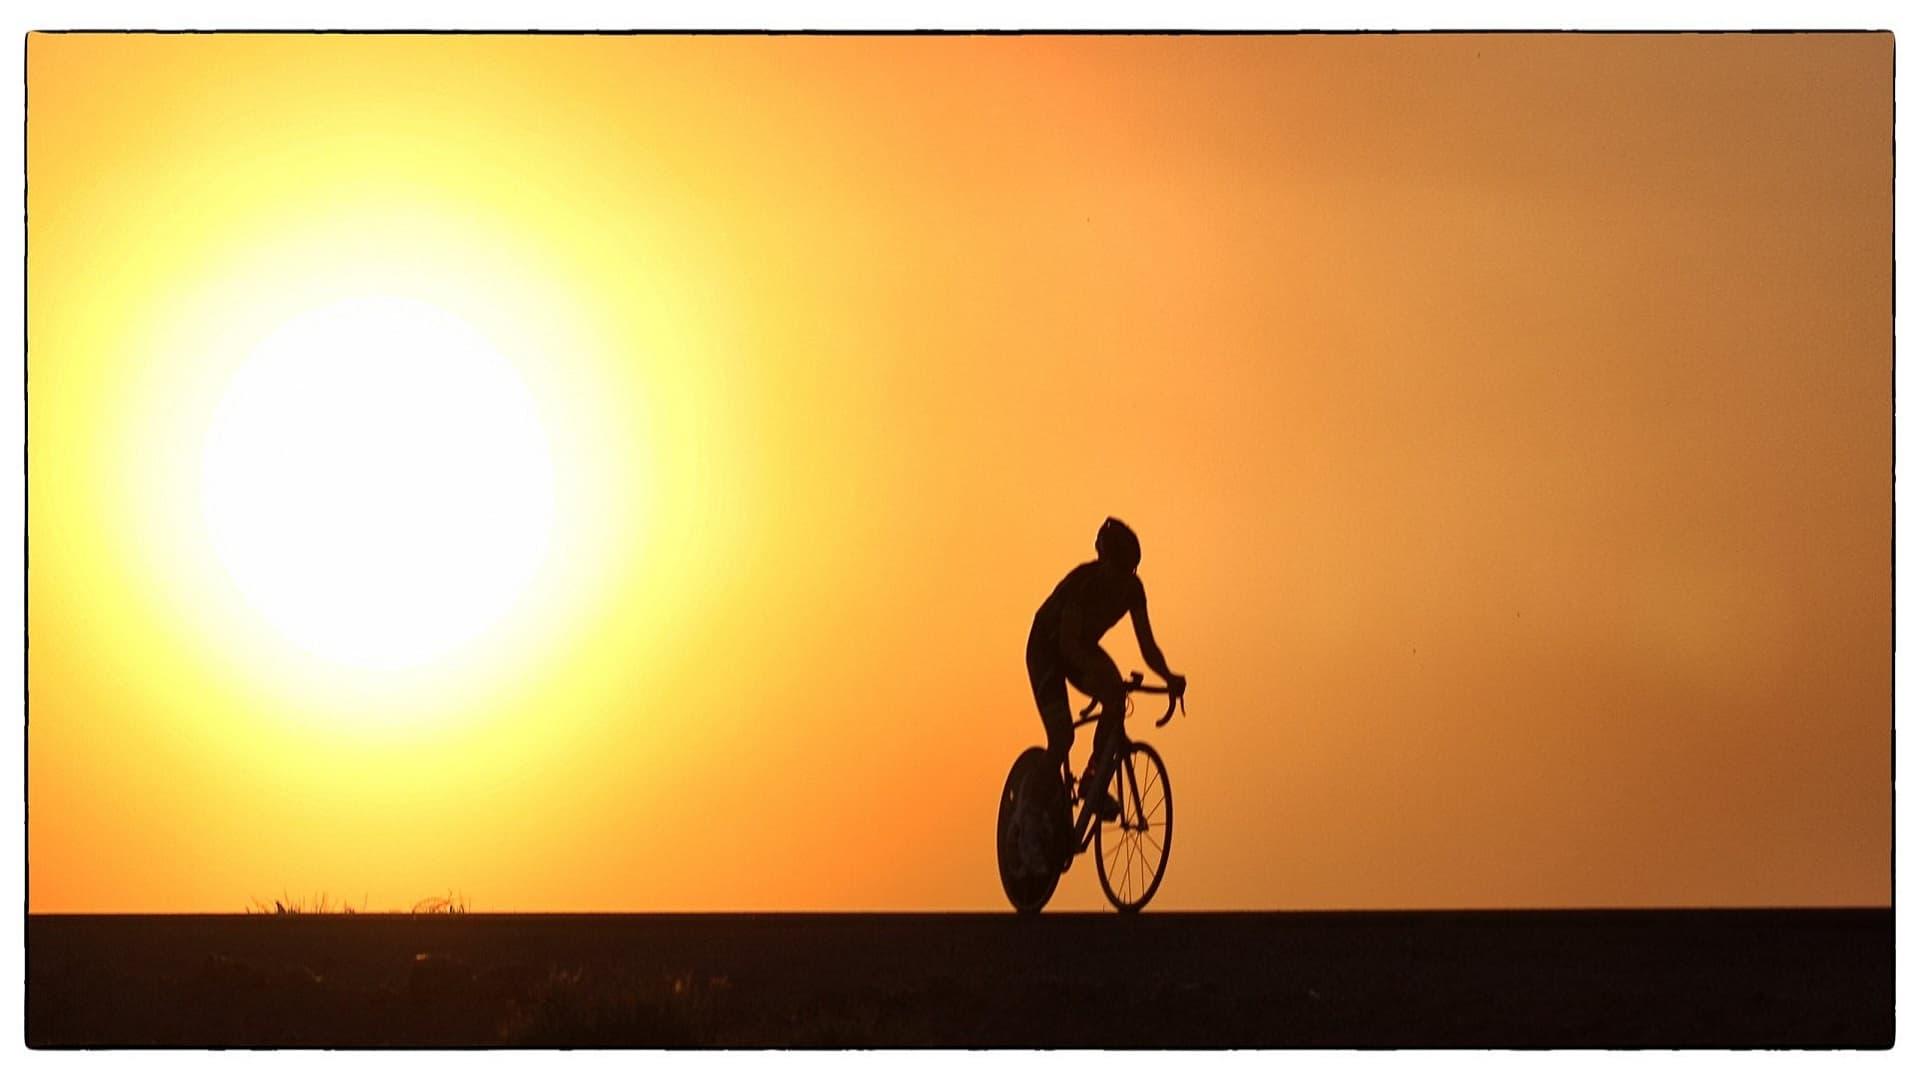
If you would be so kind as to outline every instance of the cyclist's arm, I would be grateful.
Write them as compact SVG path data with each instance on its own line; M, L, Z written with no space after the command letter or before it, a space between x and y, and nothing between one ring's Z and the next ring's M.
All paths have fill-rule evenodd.
M1142 659L1155 672L1169 682L1181 678L1170 670L1163 654L1154 638L1147 609L1144 587L1137 594L1130 613Z

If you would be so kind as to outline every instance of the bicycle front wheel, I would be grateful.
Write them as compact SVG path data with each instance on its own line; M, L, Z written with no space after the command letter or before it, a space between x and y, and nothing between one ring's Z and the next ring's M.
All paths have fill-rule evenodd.
M1169 779L1159 754L1146 743L1131 743L1113 769L1108 791L1121 807L1115 820L1102 822L1096 835L1098 880L1109 901L1122 913L1137 913L1153 897L1163 878L1170 854L1173 824L1173 807Z

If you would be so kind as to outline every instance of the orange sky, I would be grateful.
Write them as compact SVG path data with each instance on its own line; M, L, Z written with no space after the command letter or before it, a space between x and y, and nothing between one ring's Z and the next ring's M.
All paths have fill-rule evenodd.
M1192 684L1189 715L1150 737L1171 769L1179 832L1156 909L1891 903L1892 39L1889 35L906 38L33 36L28 41L29 910L238 910L254 897L329 893L382 909L454 889L480 909L999 909L992 804L1012 757L1041 736L1021 661L1028 619L1110 513L1137 527L1159 640ZM300 313L369 293L432 303L489 339L524 384L551 459L551 524L542 561L505 613L425 663L373 670L313 652L276 623L215 543L204 490L214 418L262 340ZM1101 905L1085 863L1063 881L1056 908ZM1124 668L1140 666L1124 623L1106 642ZM362 437L343 420L320 460Z

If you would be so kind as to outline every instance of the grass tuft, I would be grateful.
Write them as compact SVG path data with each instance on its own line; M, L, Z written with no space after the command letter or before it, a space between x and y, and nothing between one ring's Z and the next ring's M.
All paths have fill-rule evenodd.
M466 914L469 909L469 903L465 894L457 894L450 890L445 897L429 897L416 902L410 912L415 915L445 915Z
M281 898L264 901L257 898L251 898L245 910L249 914L261 914L277 916L315 914L356 914L359 910L343 901L337 902L326 892L303 898L293 898L283 890Z
M264 900L250 896L245 913L278 916L303 915L352 915L370 912L363 893L362 905L356 906L342 900L337 901L325 891L306 897L294 898L283 890L281 897ZM409 912L415 915L466 914L470 909L470 902L465 895L449 890L446 895L426 898L413 904Z

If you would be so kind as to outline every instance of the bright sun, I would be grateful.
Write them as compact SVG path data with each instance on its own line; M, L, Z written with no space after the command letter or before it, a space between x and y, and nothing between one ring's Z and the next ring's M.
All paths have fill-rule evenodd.
M210 426L203 462L203 509L216 551L254 607L286 636L317 655L359 667L396 669L431 661L475 636L508 611L545 556L553 517L552 468L533 399L510 365L475 328L434 305L392 297L366 297L332 304L294 317L261 342L231 382Z

